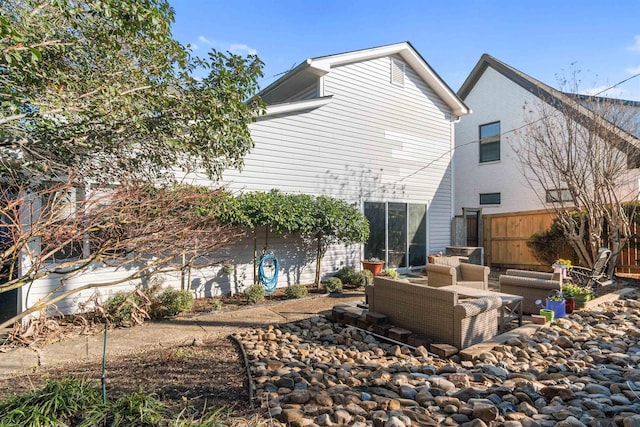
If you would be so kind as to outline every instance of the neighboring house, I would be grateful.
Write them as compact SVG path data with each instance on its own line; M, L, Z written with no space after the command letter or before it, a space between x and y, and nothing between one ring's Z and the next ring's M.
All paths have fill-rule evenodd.
M451 224L454 208L452 155L454 144L454 123L469 112L466 106L408 42L306 60L265 89L260 94L268 106L267 113L251 126L255 147L247 157L242 171L230 170L225 173L221 184L235 192L280 190L289 193L301 193L336 197L358 206L371 222L371 235L368 245L347 247L336 245L328 250L323 263L323 278L347 264L359 268L362 257L376 257L386 260L388 267L403 269L419 268L425 265L427 254L444 250L450 244ZM254 281L252 261L254 246L272 251L280 261L279 287L297 283L312 283L314 275L313 258L295 237L275 235L258 229L255 243L251 235L226 253L236 268L230 276L217 270L194 271L190 285L197 297L239 291ZM72 311L94 292L85 291L59 307L65 312ZM43 281L34 283L29 298L35 298L55 286ZM98 280L113 278L117 271L97 269L89 275ZM30 306L25 291L18 295L19 307ZM180 277L168 278L165 282L179 287ZM86 281L81 277L68 286L78 286Z
M476 238L475 246L482 246L482 215L516 213L545 210L552 207L547 201L554 197L567 197L561 189L538 189L534 191L524 178L520 162L514 150L520 145L520 133L533 119L528 111L535 110L536 105L545 102L553 106L567 101L576 95L561 92L486 54L481 58L458 91L458 95L473 112L456 124L455 179L455 215L461 220L457 221L456 241L463 244ZM638 170L631 162L628 180L634 188L625 190L625 194L638 194ZM620 143L638 150L640 140L629 133L620 131ZM581 120L589 120L586 108L590 98L584 97L583 110L576 111ZM630 109L638 109L640 103L626 101L610 100ZM638 130L626 129L633 133Z

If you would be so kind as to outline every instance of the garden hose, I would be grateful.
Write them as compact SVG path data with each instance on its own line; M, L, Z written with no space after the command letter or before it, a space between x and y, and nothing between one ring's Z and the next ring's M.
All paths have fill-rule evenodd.
M270 294L274 292L277 286L278 278L279 264L278 260L275 256L271 254L267 254L262 257L259 263L259 281L265 288L266 293ZM273 268L273 273L269 276L265 271L265 267L269 268Z

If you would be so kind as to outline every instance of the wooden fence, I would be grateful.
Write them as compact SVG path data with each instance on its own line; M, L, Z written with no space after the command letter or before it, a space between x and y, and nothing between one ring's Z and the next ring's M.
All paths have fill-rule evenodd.
M533 234L545 231L550 227L555 217L555 213L546 211L532 211L528 212L522 212L499 214L483 215L483 221L485 260L486 265L494 267L532 269L548 269L549 265L544 265L535 258L526 243ZM633 245L628 245L619 255L616 271L626 273L640 273L640 267L636 261L640 262L640 250ZM640 234L640 226L636 223L631 227L634 235Z

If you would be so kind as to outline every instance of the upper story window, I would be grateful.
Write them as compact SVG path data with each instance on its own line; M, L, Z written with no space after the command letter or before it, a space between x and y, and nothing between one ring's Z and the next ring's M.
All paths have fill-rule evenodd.
M500 160L500 122L494 122L489 124L479 125L479 137L480 145L479 159L480 163L495 161Z
M398 86L404 87L405 83L404 84L405 74L405 64L400 60L391 58L391 83Z
M546 190L546 202L549 203L565 202L569 202L573 201L571 194L568 189L552 189L550 190Z

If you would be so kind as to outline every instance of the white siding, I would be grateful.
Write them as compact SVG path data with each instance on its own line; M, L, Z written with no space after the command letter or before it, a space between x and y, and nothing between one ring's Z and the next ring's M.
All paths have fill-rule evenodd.
M385 57L337 67L324 77L324 96L333 96L332 102L324 107L304 113L278 116L258 121L251 128L256 147L247 157L243 172L229 171L224 176L224 182L230 189L245 191L279 189L286 192L333 196L361 206L363 201L393 201L430 204L429 221L430 254L450 245L450 225L452 209L451 168L452 129L450 109L415 74L408 65L404 88L390 83L390 57ZM358 248L335 247L327 253L324 274L333 271L340 263L358 265L361 256ZM313 277L313 264L304 269L301 278L308 280Z

